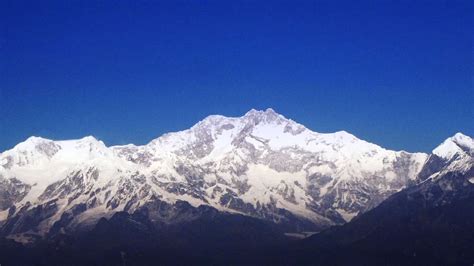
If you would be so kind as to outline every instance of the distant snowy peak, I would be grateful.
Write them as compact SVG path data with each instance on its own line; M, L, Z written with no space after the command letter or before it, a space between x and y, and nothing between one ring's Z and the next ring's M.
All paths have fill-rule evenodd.
M444 159L451 160L455 154L461 155L466 154L464 155L474 156L474 140L470 137L461 133L456 133L455 135L445 140L443 143L433 150L433 154L434 154Z
M212 151L214 144L218 146L226 145L230 147L236 147L248 137L253 138L257 138L261 137L267 140L285 135L296 135L304 131L308 131L305 127L277 113L272 109L268 109L265 111L259 111L252 109L243 116L239 117L227 117L219 115L211 115L199 122L189 129L181 131L166 134L152 141L148 146L157 151L174 152L185 149L189 150L190 148L200 150L198 157L204 156ZM282 141L278 139L274 141Z
M474 172L474 141L472 138L461 133L458 133L447 139L441 144L433 150L433 153L425 164L424 169L420 172L419 177L420 180L425 180L431 177L432 178L436 179L448 173L455 172L467 174Z
M227 117L219 115L211 115L199 122L188 130L166 134L152 141L149 146L157 150L174 152L181 149L202 148L211 154L214 143L219 146L226 145L230 147L237 147L240 145L250 144L259 149L266 149L276 151L287 148L294 148L314 152L321 152L325 151L329 153L339 152L350 153L365 153L385 150L379 146L362 140L345 131L341 131L333 133L320 133L312 131L302 125L275 112L273 109L269 108L264 111L260 111L253 109L249 111L242 117ZM205 151L201 156L206 156Z
M246 113L243 117L243 118L248 119L252 119L257 123L263 122L266 123L274 123L272 122L281 123L288 123L293 122L292 120L285 118L283 115L276 113L273 109L269 108L264 111L252 109Z
M33 167L47 166L46 164L51 161L76 163L99 157L107 156L111 154L111 151L106 147L104 143L91 136L88 136L81 139L73 140L65 140L55 141L39 137L33 136L16 145L13 149L1 153L2 160L0 162L0 166L6 168L10 168L14 166L24 167L28 166Z
M40 137L33 136L20 143L15 146L13 150L22 152L27 151L36 151L42 153L51 157L52 155L50 151L42 149L52 145L59 146L63 146L76 149L80 149L85 147L90 148L106 148L105 144L101 141L97 140L94 136L87 136L83 138L74 140L61 140L55 141L47 139Z

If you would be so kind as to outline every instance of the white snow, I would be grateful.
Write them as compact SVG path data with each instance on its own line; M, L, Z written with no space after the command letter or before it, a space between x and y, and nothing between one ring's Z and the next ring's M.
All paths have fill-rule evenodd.
M462 152L462 150L457 144L452 141L452 139L447 139L439 146L433 150L433 154L434 154L442 158L448 159L452 158L453 155L457 153Z
M253 136L261 138L267 140L270 147L274 150L278 150L285 147L290 147L295 146L300 147L304 147L305 143L304 139L298 136L297 138L290 133L284 133L284 125L279 125L275 123L271 123L269 124L264 124L256 126L252 133Z
M474 139L468 136L458 132L452 138L455 142L462 146L466 147L470 150L474 150Z
M222 134L218 136L217 137L213 144L214 147L212 151L206 158L207 161L217 161L222 158L225 154L232 151L234 147L231 143L234 136L234 134L233 130L224 130Z
M464 153L463 148L472 151L470 152L474 152L474 141L472 138L461 133L457 133L452 137L446 139L443 143L433 150L433 154L435 154L440 157L446 159L451 159L455 154L460 153L460 154ZM461 146L464 148L459 147Z

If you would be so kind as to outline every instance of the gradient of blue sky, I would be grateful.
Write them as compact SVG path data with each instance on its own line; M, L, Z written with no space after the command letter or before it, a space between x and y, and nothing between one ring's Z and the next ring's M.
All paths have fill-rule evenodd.
M66 139L94 135L109 145L130 143L143 144L164 133L188 128L209 114L240 116L251 108L262 109L270 107L318 132L348 131L361 138L391 149L414 151L429 151L447 137L459 131L474 136L473 42L473 7L471 1L358 1L237 1L103 1L93 4L89 1L7 1L0 3L0 152L33 135L56 139Z

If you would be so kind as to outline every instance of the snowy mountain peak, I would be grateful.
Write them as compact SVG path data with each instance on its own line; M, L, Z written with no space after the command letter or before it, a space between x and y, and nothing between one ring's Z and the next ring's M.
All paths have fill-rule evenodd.
M63 140L55 141L40 137L32 136L15 146L15 147L0 154L0 166L6 169L9 169L15 166L20 168L24 167L36 169L41 168L47 168L56 163L79 164L97 158L101 158L110 157L113 152L101 141L92 136L88 136L80 139L72 140Z
M72 140L62 140L56 141L36 136L32 136L28 138L24 141L16 145L13 149L20 150L26 150L30 149L32 150L37 149L41 149L42 144L43 145L47 145L53 143L57 144L63 142L74 142L78 144L85 145L85 144L103 146L105 147L105 144L101 141L90 135L91 136L87 136L80 139Z
M35 136L31 136L24 141L17 144L14 148L15 149L20 149L24 150L26 149L33 148L37 145L46 142L51 142L52 140L47 139L40 137Z
M470 150L474 150L474 139L462 133L458 132L452 138L452 140L462 147Z
M268 108L265 110L257 110L252 108L252 109L247 112L244 116L248 116L263 115L277 115L279 114L275 112L274 109L270 108Z
M78 140L82 142L93 143L102 142L98 140L98 139L91 135L87 136L86 136Z
M261 122L265 122L270 123L276 121L280 122L289 121L289 119L288 119L274 111L272 108L268 108L264 111L252 109L246 113L243 117L243 118L250 119L256 122L257 123Z
M452 158L457 154L467 154L473 157L474 151L474 140L470 137L461 133L456 133L455 135L447 139L440 145L433 150L433 154L434 154L440 157L448 160Z
M20 143L10 150L1 153L2 161L0 165L7 166L12 166L13 164L22 165L31 165L43 162L50 159L52 157L61 149L54 141L39 137L33 136Z
M105 149L107 148L104 142L92 136L86 136L86 137L79 139L75 141L77 145L82 146L80 145L85 146L94 147L98 149Z

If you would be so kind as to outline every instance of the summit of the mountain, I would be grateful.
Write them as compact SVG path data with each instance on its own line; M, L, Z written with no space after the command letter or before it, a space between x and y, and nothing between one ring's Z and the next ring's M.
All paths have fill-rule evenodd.
M470 137L461 133L456 133L455 135L447 139L441 144L433 150L433 154L445 159L451 159L455 155L470 154L468 155L473 156L474 152L474 140Z
M447 138L444 142L434 149L432 154L428 159L420 174L419 179L424 180L430 177L436 178L450 172L457 172L466 173L473 171L472 166L474 163L474 140L470 137L461 133L456 133L454 136Z

